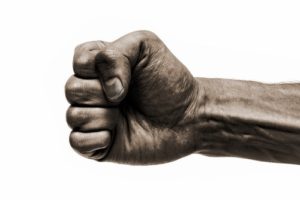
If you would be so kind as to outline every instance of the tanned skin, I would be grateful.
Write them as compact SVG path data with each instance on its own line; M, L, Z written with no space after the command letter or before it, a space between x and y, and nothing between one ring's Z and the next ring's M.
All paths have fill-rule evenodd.
M84 43L76 47L73 62L74 75L70 77L65 86L66 97L71 105L67 112L67 121L72 130L70 137L70 143L74 150L85 157L99 161L108 161L120 163L142 165L166 163L194 153L200 153L213 156L231 156L247 158L264 161L300 164L300 84L269 84L247 81L220 79L210 79L193 77L186 67L177 59L160 39L154 33L147 31L136 31L128 34L112 42L94 41Z

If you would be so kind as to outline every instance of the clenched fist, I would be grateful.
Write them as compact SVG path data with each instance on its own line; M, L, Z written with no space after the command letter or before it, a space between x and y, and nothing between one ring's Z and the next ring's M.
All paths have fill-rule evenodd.
M77 152L85 157L100 161L108 161L131 164L156 164L171 161L185 156L195 152L215 156L234 156L272 162L300 163L300 84L266 84L257 82L219 79L194 78L180 61L175 57L155 34L147 31L139 31L128 34L113 42L95 41L85 43L78 46L75 50L73 65L75 75L68 80L65 87L66 96L71 105L67 112L67 122L73 130L70 135L70 144Z
M76 151L87 158L133 164L151 164L167 162L192 153L196 151L196 144L195 135L188 130L186 124L191 123L189 110L199 91L196 81L183 64L176 58L156 35L147 31L137 31L129 34L113 42L95 41L84 43L75 48L73 64L75 75L70 77L65 86L66 96L71 105L67 112L67 122L73 130L70 136L70 144Z

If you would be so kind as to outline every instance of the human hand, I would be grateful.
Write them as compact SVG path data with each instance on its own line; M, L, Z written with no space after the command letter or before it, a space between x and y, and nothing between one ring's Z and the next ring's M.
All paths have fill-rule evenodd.
M71 105L67 112L67 122L73 130L70 136L70 144L77 152L85 157L97 160L131 164L155 164L167 162L186 156L196 151L195 133L189 130L187 125L193 119L192 107L199 92L199 87L195 79L181 62L176 58L156 35L147 31L138 31L126 35L113 42L93 41L79 45L75 50L73 65L75 76L71 76L65 87L66 97Z

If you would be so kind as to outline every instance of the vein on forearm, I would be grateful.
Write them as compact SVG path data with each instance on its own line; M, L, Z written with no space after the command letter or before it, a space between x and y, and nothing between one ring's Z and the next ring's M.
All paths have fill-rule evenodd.
M205 111L200 124L201 137L200 150L199 152L210 155L236 156L260 160L277 162L300 163L300 84L266 84L250 81L245 81L218 79L204 79L198 79L200 87L205 87L206 95Z

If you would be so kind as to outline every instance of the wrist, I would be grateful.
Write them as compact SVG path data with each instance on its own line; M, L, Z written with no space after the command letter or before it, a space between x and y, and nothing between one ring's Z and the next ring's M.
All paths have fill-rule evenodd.
M202 128L203 123L201 122L205 121L205 106L208 99L207 99L205 90L207 89L203 86L203 79L194 77L193 80L192 85L193 83L193 89L189 97L189 102L188 107L187 107L181 120L179 121L178 126L182 128L180 128L180 132L184 132L185 134L183 135L188 135L190 142L191 140L190 144L194 150L194 152L198 152L201 148L201 137L202 131L200 131Z
M237 156L254 158L255 156L251 155L252 153L256 154L257 148L257 143L264 143L263 139L258 136L255 131L256 125L266 119L263 115L264 110L260 108L265 97L261 97L264 95L267 85L258 82L222 79L204 78L195 78L197 84L198 92L190 109L194 109L192 124L190 125L196 142L196 151L200 153L212 156ZM248 149L252 149L250 154Z

